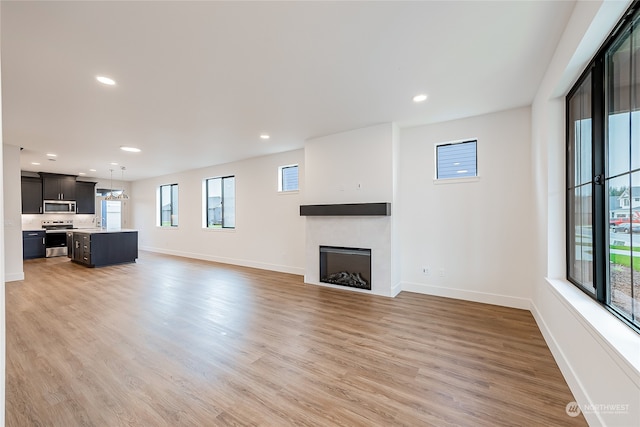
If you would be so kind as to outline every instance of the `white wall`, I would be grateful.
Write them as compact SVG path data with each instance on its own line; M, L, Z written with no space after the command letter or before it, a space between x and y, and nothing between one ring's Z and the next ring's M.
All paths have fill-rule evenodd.
M6 341L5 303L5 288L4 279L0 282L2 285L0 291L0 425L4 426L5 420L5 393ZM6 242L4 232L4 226L0 230L0 278L5 278L5 268L4 257ZM4 223L4 191L0 196L0 223ZM0 160L0 181L4 182L4 162ZM0 114L0 143L2 143L2 114ZM1 82L0 84L0 113L2 110ZM0 83L1 81L1 70L0 72Z
M392 128L392 189L393 194L392 201L391 230L391 243L390 250L392 255L391 272L391 279L392 289L398 289L392 291L393 297L402 290L402 277L401 264L402 250L401 227L401 217L398 209L401 205L400 190L400 129L395 123Z
M528 309L531 296L533 248L531 244L533 216L530 196L531 178L529 155L531 129L529 108L521 108L477 117L405 129L400 131L400 238L402 242L402 289L475 301ZM469 138L477 138L478 179L443 184L435 182L435 144L460 140ZM423 274L421 267L429 267L430 275Z
M593 2L578 2L536 96L532 109L532 149L531 153L533 177L532 197L536 210L535 220L532 226L536 231L532 244L536 247L532 312L565 378L590 425L626 426L637 425L640 418L640 336L624 325L565 279L565 193L564 164L565 140L564 107L566 94L627 7L629 2ZM622 411L591 410L592 405L608 405L622 405Z
M346 203L391 202L393 197L392 144L393 126L388 123L307 140L304 152L306 169L305 174L306 186L304 204L335 204Z
M133 216L133 227L139 231L139 243L141 249L183 256L298 274L304 274L304 220L299 214L304 185L305 168L303 149L220 165L134 182L130 200ZM232 230L208 230L202 228L203 200L203 182L206 178L235 175L236 183L236 228ZM156 192L161 184L179 184L179 227L156 227ZM300 191L292 193L278 193L277 182L278 166L299 163Z
M3 145L3 176L4 212L4 238L6 252L4 256L5 268L4 277L7 282L20 280L24 280L23 263L21 209L21 191L20 164L20 148L15 146L7 145Z

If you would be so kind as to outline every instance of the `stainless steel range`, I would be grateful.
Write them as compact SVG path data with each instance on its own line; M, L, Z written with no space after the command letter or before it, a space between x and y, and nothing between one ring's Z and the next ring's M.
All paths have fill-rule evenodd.
M46 248L46 257L67 256L68 251L66 231L73 228L73 220L43 220L41 223L41 227L46 230L45 246Z

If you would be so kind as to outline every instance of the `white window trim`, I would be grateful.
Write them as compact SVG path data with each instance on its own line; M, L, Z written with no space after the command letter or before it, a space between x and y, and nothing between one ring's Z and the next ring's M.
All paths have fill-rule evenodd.
M161 216L161 199L160 194L162 186L173 185L179 185L177 181L176 183L172 184L161 184L157 186L156 191L156 228L164 230L171 229L178 229L180 225L179 223L175 226L163 226ZM178 201L178 209L179 205L180 201Z
M299 192L300 182L299 177L300 179L300 169L299 164L295 163L297 164L293 164L283 165L278 167L277 190L278 194L294 194ZM282 173L283 169L290 167L297 167L298 173L298 189L294 190L282 190Z
M473 176L475 177L453 178L439 178L441 179L434 178L433 182L438 185L451 184L467 183L480 181L481 176Z
M439 142L434 144L434 175L433 179L435 184L450 184L459 183L474 182L479 181L480 176L479 169L479 161L478 150L479 140L476 136L457 140L443 142ZM476 176L471 177L453 178L438 178L438 161L437 150L439 146L447 145L451 145L463 143L468 142L473 142L474 140L476 143Z
M231 228L211 228L205 227L201 229L205 232L220 233L220 232L229 233L235 233L237 227Z
M207 192L207 181L213 179L221 179L221 186L224 182L224 178L234 177L234 182L238 175L232 174L230 175L210 176L202 180L202 193L201 197L202 203L202 213L201 229L207 232L218 232L222 231L231 232L235 232L237 225L237 216L234 215L234 227L229 227L211 228L207 226L207 201L208 197ZM234 188L234 196L236 195L235 186Z

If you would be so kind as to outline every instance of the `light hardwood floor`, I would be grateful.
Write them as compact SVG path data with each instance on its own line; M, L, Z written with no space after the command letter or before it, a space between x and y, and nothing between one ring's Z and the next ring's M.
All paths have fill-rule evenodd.
M569 418L564 409L573 398L530 313L525 311L404 292L394 299L308 285L298 276L142 252L138 263L90 270L61 258L24 261L25 281L6 283L7 361L6 426L212 426L243 425L376 426L558 426L587 425L583 417Z

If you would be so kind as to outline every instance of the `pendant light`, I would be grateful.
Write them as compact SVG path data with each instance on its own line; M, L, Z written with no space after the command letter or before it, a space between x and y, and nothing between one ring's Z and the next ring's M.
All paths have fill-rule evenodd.
M124 200L129 199L129 197L125 192L124 187L124 183L123 186L123 188L120 194L117 197L118 200ZM121 180L123 184L124 182L124 181L123 177L125 168L124 166L121 166Z
M105 197L105 200L115 200L117 199L115 195L114 197L113 190L113 169L110 169L111 176L110 189L110 190L109 194Z

